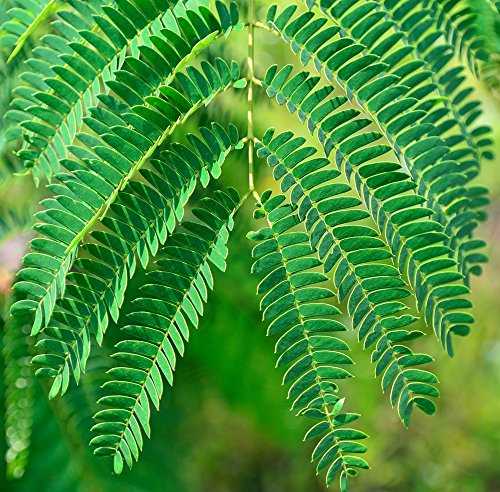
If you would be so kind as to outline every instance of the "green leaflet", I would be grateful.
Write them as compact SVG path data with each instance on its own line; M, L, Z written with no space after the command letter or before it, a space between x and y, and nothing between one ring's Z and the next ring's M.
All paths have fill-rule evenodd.
M420 121L434 124L430 136L441 137L444 144L450 151L434 149L424 154L427 161L432 163L436 158L446 160L438 166L432 166L431 170L423 175L424 182L430 173L435 172L434 179L452 174L456 176L455 183L460 186L460 191L450 192L461 199L446 209L448 214L455 214L467 202L463 213L449 222L445 230L449 236L460 236L457 257L461 273L479 274L481 270L480 263L485 260L484 254L476 252L483 243L467 239L470 232L484 216L482 208L488 201L485 190L466 189L462 186L475 178L479 172L481 159L492 159L491 139L483 137L492 131L486 126L476 126L475 122L482 112L479 101L470 100L471 88L467 86L463 67L453 65L453 46L436 46L433 42L440 33L433 28L432 10L422 9L420 4L409 1L382 3L383 10L364 9L360 2L353 2L354 8L342 13L334 4L329 11L332 2L322 2L322 9L326 15L352 16L360 11L358 22L352 32L371 52L382 57L380 61L389 64L387 70L401 78L399 82L409 86L414 94L420 97L426 89L422 85L431 82L442 104L419 103L425 111L412 111L396 120L386 128L391 135L393 130L414 121L420 112L426 117ZM380 37L392 30L396 32L379 43ZM447 179L442 179L431 187L435 189L445 183ZM415 60L408 63L405 57L409 52ZM467 208L473 208L477 213L473 213ZM381 18L382 11L388 15ZM426 188L421 188L424 195Z
M416 407L430 416L436 411L437 377L426 369L433 359L419 350L417 321L420 316L451 355L453 335L467 335L474 320L468 295L469 275L481 273L484 241L473 236L479 222L485 218L486 189L475 183L483 160L492 158L489 128L477 124L481 108L455 55L465 54L473 68L484 50L473 26L476 13L460 0L305 0L307 11L291 4L270 7L266 19L257 19L253 1L248 6L248 19L241 21L237 2L229 0L70 0L55 14L49 33L36 40L45 14L41 0L8 0L11 34L2 40L14 48L13 63L6 67L6 94L18 77L1 146L4 151L15 145L29 175L50 182L36 216L35 236L18 274L5 339L9 474L20 475L25 467L31 416L23 401L31 399L31 375L21 370L34 344L36 375L49 381L48 398L65 394L65 401L52 401L53 409L69 403L70 425L81 419L87 400L98 399L88 382L103 373L103 339L112 324L122 328L102 391L91 442L96 454L111 457L116 475L138 460L150 427L151 405L158 410L166 383L172 385L177 359L184 355L192 326L197 327L214 284L214 270L226 270L227 242L235 213L250 196L258 202L253 216L267 224L249 235L255 242L252 271L261 277L258 287L262 317L275 341L275 350L293 411L314 420L304 439L316 441L311 457L329 485L336 482L344 492L360 469L367 469L365 434L354 427L359 414L348 411L338 386L355 374L345 334L348 318L361 344L370 351L375 376L406 427ZM311 136L270 129L258 139L253 114L269 103L257 89L298 117ZM254 31L263 28L281 37L302 65L313 65L320 75L294 70L293 65L260 67L263 38ZM235 159L232 180L246 190L241 201L236 191L212 192L194 209L189 201L221 175L228 154L248 144L248 163ZM248 28L248 36L231 36L231 43L248 40L246 70L224 56L229 34ZM131 277L142 269L148 280L132 303L132 313L124 323L122 312ZM0 240L5 240L32 220L16 213L0 218ZM266 162L282 194L260 193L253 186ZM220 123L226 115L248 129L242 139L236 126L200 125L207 117ZM217 97L232 88L245 89L249 83L245 104L242 95ZM197 127L192 135L183 126L188 118ZM17 170L15 159L8 158L7 172ZM210 104L197 121L190 116ZM23 340L30 328L37 341Z
M206 187L211 177L218 178L227 155L234 149L242 148L235 126L229 125L228 132L217 124L213 124L211 129L200 127L200 137L189 135L190 147L174 143L169 150L162 153L160 160L152 162L154 170L142 170L141 174L145 182L131 182L129 187L119 193L116 201L110 208L111 213L103 222L108 229L92 233L94 241L81 246L91 260L75 260L75 272L67 276L71 284L67 289L65 298L57 302L53 319L44 332L45 337L36 344L42 353L34 357L33 363L43 366L37 370L37 375L54 379L52 385L59 389L52 394L65 393L72 375L78 383L85 369L91 346L91 334L101 343L109 322L109 314L116 323L122 305L128 280L135 274L137 260L144 269L171 234L177 222L182 220L185 206L199 182ZM205 152L209 147L213 154L207 156Z
M262 279L257 290L263 296L260 304L264 320L269 322L268 335L280 335L275 347L278 357L277 365L287 367L283 383L289 385L288 398L293 401L291 409L302 415L312 418L317 422L306 434L305 439L320 438L311 458L317 462L317 474L326 469L326 484L330 485L340 476L339 481L345 481L349 475L357 474L355 468L369 468L365 460L348 453L364 453L367 447L355 441L367 438L366 434L356 430L341 427L356 420L360 415L352 413L341 413L345 401L337 396L337 380L353 377L349 371L340 366L353 364L351 358L344 353L350 349L346 342L336 336L337 332L346 331L345 327L338 319L340 311L328 302L335 294L326 287L327 277L310 270L317 268L321 263L315 256L306 233L293 228L301 222L293 207L284 203L284 196L265 193L257 208L266 218L268 226L258 231L249 233L248 237L260 242L253 250L254 263L251 272L261 275Z
M85 73L80 63L74 72L61 65L61 58L70 57L74 52L69 43L83 41L78 30L92 30L93 16L102 14L101 1L97 0L86 2L79 0L71 0L66 3L71 6L69 10L59 9L56 20L53 25L59 35L51 34L41 37L42 45L34 49L31 57L26 62L26 69L20 76L24 84L15 88L12 103L5 117L18 126L10 129L11 138L18 138L23 132L22 125L26 122L25 135L26 141L19 153L23 160L32 162L38 158L35 150L46 145L47 140L54 140L54 144L47 149L47 156L41 156L43 168L50 169L49 160L58 171L58 154L64 151L64 145L71 144L69 134L74 131L81 114L81 106L75 103L74 114L66 121L62 121L61 116L77 101L67 102L65 95L71 98L83 79L78 73ZM33 173L36 183L43 174L36 166ZM61 124L61 135L54 134L51 127ZM88 93L83 103L90 104L92 99ZM68 79L68 83L60 80L58 73L62 74ZM55 2L43 2L53 7Z
M478 61L487 60L489 55L485 49L485 40L482 33L477 32L475 22L476 14L471 8L464 8L463 3L454 1L438 2L434 0L424 0L423 5L429 8L430 14L434 23L438 29L442 29L446 34L447 39L455 48L458 55L465 58L472 72L478 77Z
M167 244L159 251L156 261L156 269L148 274L149 283L141 288L142 296L134 301L134 311L128 317L129 325L123 327L124 334L133 338L118 342L113 356L118 365L108 372L110 380L103 385L105 395L99 401L106 409L99 411L94 417L98 422L92 429L97 435L91 441L97 455L113 457L115 473L121 473L124 461L131 468L133 459L137 460L143 444L142 434L150 435L149 419L151 402L158 410L164 387L164 379L172 386L177 353L183 355L184 342L189 338L189 326L198 327L199 318L203 313L203 303L207 301L207 292L213 288L212 266L224 272L226 265L227 241L233 226L233 216L239 205L239 196L233 188L225 192L217 191L211 197L203 199L201 208L192 210L199 222L183 222L184 231L174 233Z
M357 216L361 201L348 195L351 189L339 180L340 173L333 169L328 159L316 156L315 148L304 146L304 139L287 132L276 135L268 129L262 142L257 142L257 156L265 158L273 169L273 175L280 183L282 191L290 193L292 205L297 208L298 218L304 222L311 251L316 251L324 272L332 278L340 301L346 300L353 326L358 332L358 339L364 342L364 348L374 346L372 361L375 365L375 376L382 376L383 391L391 387L394 395L391 399L393 406L397 404L398 413L404 424L408 426L417 395L410 391L406 395L408 380L401 376L409 365L417 365L433 361L429 356L417 357L403 344L421 336L422 332L411 326L419 319L407 313L407 306L401 302L410 295L407 284L394 267L386 262L392 256L386 244L374 229L361 222L369 214ZM396 384L398 377L402 377L403 383L399 388Z
M434 30L430 12L411 2L387 2L381 4L383 10L389 17L384 17L384 22L377 23L366 32L360 33L362 41L368 48L380 52L386 47L387 43L378 43L381 35L394 30L393 38L401 40L394 45L398 48L389 48L383 55L382 61L387 57L393 57L387 60L393 62L396 49L406 46L415 61L405 69L403 60L391 66L392 72L401 73L403 83L415 82L420 85L429 79L434 86L438 95L442 98L446 111L439 105L435 105L424 121L435 121L436 127L431 134L440 135L457 126L456 130L446 136L445 141L450 148L458 147L461 151L456 160L472 163L477 170L479 166L479 152L487 140L480 141L474 138L474 129L470 121L472 113L479 108L467 97L462 101L460 97L453 101L465 87L464 68L451 65L453 46L445 51L431 42L440 32ZM369 25L376 13L372 11L362 18L364 24ZM486 147L481 153L487 158L490 152ZM425 78L418 74L424 72ZM406 29L412 25L411 31ZM414 72L409 70L414 67Z
M292 113L296 113L311 133L315 133L327 156L333 155L338 172L344 172L348 179L352 179L359 197L363 201L374 221L384 233L385 239L396 259L398 268L401 273L407 272L412 289L415 293L419 309L424 312L426 321L434 330L444 347L452 354L451 336L453 332L464 334L462 330L455 330L452 318L441 317L438 294L444 297L467 294L467 288L458 291L451 285L443 290L437 289L437 285L461 283L462 278L453 261L445 262L440 260L449 257L452 250L448 247L449 239L440 223L430 220L433 208L421 208L425 201L415 190L416 186L409 175L403 172L398 163L390 162L380 163L378 158L385 155L391 149L380 141L383 136L377 132L366 132L347 136L341 129L354 123L359 113L355 111L341 109L348 99L342 96L331 97L334 88L328 86L315 90L319 77L307 77L304 71L292 77L287 66L279 71L273 65L268 71L262 84L269 96L274 97ZM296 149L284 144L282 152L287 156ZM299 153L289 158L291 163L301 159ZM284 189L289 189L286 180ZM305 187L311 186L306 180ZM359 215L354 219L364 218Z
M199 108L210 103L215 96L231 87L240 80L239 68L234 61L229 65L221 59L217 59L215 67L205 62L200 70L188 67L188 74L178 73L173 84L159 88L164 98L154 98L165 103L160 106L151 108L148 103L129 108L115 98L107 96L105 100L109 111L120 109L121 125L115 124L116 118L102 122L102 137L98 139L88 134L81 134L80 139L88 148L72 147L72 151L81 161L65 161L71 172L56 175L62 185L48 185L57 195L55 207L62 208L63 213L54 214L54 208L44 211L37 215L43 221L35 225L34 229L45 236L31 241L32 251L53 256L56 264L36 263L36 269L27 266L19 272L19 278L14 288L27 297L13 305L12 314L29 311L34 311L33 335L45 328L50 320L57 299L64 294L65 278L73 262L77 246L98 219L104 215L119 193L172 132ZM64 205L63 200L68 204L80 202L79 208ZM122 138L124 134L129 135L130 144Z

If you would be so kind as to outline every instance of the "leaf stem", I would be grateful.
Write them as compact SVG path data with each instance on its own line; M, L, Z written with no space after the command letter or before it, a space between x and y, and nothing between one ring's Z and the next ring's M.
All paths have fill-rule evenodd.
M249 0L248 9L248 55L247 59L249 84L248 82L247 105L247 122L248 156L249 190L252 191L255 189L254 182L254 132L253 115L254 109L253 98L254 64L254 41L255 19L255 0Z

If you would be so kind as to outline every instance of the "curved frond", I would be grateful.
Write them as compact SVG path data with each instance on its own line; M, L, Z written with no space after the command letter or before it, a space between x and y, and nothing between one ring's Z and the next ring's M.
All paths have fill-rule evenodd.
M6 13L8 18L0 27L0 46L8 47L11 51L7 59L7 63L11 62L23 48L29 37L33 35L43 22L47 20L56 10L58 6L57 0L10 0L8 3L9 8Z
M455 144L461 144L464 138L459 132L443 139L442 134L450 130L449 123L456 124L454 119L446 120L441 128L436 118L441 119L447 114L447 110L439 111L439 104L432 117L428 114L440 101L433 96L435 88L429 79L430 71L421 70L421 61L409 62L399 67L398 63L407 55L409 46L404 46L385 58L381 58L382 54L390 50L390 43L386 47L383 42L369 50L355 38L357 24L353 29L352 24L366 9L361 6L350 15L342 16L345 11L335 12L338 17L332 26L328 18L308 12L294 16L296 7L291 5L279 14L274 6L268 12L268 24L278 32L305 64L312 60L315 66L331 84L339 84L349 100L359 104L364 114L364 127L361 120L344 126L346 130L358 131L372 122L378 125L380 138L386 138L401 164L402 170L411 175L421 195L425 197L437 220L445 227L448 236L468 237L483 216L476 210L489 201L485 198L486 189L468 184L477 174L480 164L474 156L474 147L451 149ZM464 238L461 250L457 249L461 271L467 275L470 271L477 274L478 267L473 264L467 268L462 260L469 247L475 245ZM438 185L435 172L428 172L431 166L440 168ZM370 26L361 21L362 33ZM480 127L479 134L485 131L484 127ZM470 254L471 261L477 257ZM471 110L476 106L473 102Z
M233 188L226 193L216 191L213 197L203 199L201 208L192 209L199 222L183 222L184 232L175 232L165 247L160 250L155 261L156 269L148 274L148 283L141 288L141 297L134 301L134 311L128 317L129 324L122 329L131 339L120 341L113 356L118 365L109 371L110 380L103 385L105 395L98 402L108 408L98 412L94 417L98 422L93 428L97 436L92 439L91 444L96 447L94 454L113 457L115 473L121 473L125 461L130 468L143 446L143 434L150 435L149 415L151 402L158 410L163 391L163 378L172 386L176 360L176 351L182 356L184 352L184 342L189 338L189 326L198 327L199 317L203 315L203 303L207 301L209 290L213 288L212 266L225 272L229 232L233 226L233 216L239 205L239 196Z
M472 168L478 170L481 158L491 158L491 142L487 139L478 137L473 124L481 113L480 101L469 100L473 89L467 85L463 67L453 64L453 47L433 44L442 33L434 28L429 9L424 9L421 3L409 0L394 2L381 2L378 8L363 8L359 1L346 10L340 8L336 2L329 8L330 1L321 3L325 14L335 16L341 23L344 18L352 27L352 32L370 52L380 57L380 61L388 64L390 72L401 77L398 82L410 87L415 97L419 98L424 91L434 88L436 94L441 98L442 104L436 104L422 120L432 123L436 126L430 133L434 136L444 136L445 143L452 149L458 147L455 159L461 162L473 159ZM412 61L406 59L410 54Z
M145 169L141 171L142 181L131 182L129 187L119 193L116 202L110 206L110 213L102 222L106 229L92 232L93 241L83 244L82 249L85 254L74 263L74 271L68 275L69 284L64 298L57 301L53 319L44 331L44 338L37 343L37 347L42 353L34 357L33 363L41 367L37 371L38 376L52 378L51 397L59 393L64 394L67 389L72 375L78 384L91 349L91 334L101 343L109 323L109 315L117 323L128 281L135 273L137 260L144 269L174 230L176 223L182 220L185 206L195 189L198 182L205 188L212 177L219 178L224 161L231 151L242 147L236 127L230 125L227 131L217 124L213 124L211 129L200 128L201 138L188 134L189 147L179 144L173 144L170 150L163 152L158 160L152 161L153 170Z
M476 13L467 2L456 0L448 0L444 1L432 0L423 0L423 6L428 9L436 27L443 30L445 32L447 40L453 45L458 56L465 58L472 72L479 77L478 61L483 61L488 59L488 53L485 47L486 41L482 33L476 29ZM492 10L489 15L494 15Z
M178 72L201 50L238 25L238 12L233 8L229 9L221 2L217 2L220 19L202 5L186 9L181 2L162 0L148 8L141 2L120 2L117 8L103 6L103 11L90 17L90 25L71 17L63 20L59 26L63 33L76 31L70 43L57 43L66 47L66 53L50 52L50 59L43 59L45 51L41 52L36 64L44 67L43 78L34 86L39 90L17 100L14 114L27 132L27 143L19 155L37 182L43 176L49 179L60 169L59 161L67 156L68 147L73 141L90 109L97 101L97 97L112 90L132 106L140 104L146 96L159 96L159 86L170 84ZM130 10L136 13L132 24L127 18ZM91 26L94 21L99 28L97 33ZM105 83L103 93L100 85Z
M340 175L325 157L318 157L313 147L304 146L304 139L287 132L275 135L271 129L257 145L257 155L267 160L281 186L282 191L290 193L292 205L297 208L299 219L305 223L311 247L317 253L325 274L330 275L338 293L339 300L347 302L349 316L365 348L373 346L372 362L376 364L375 374L382 377L382 389L390 392L392 405L397 407L398 413L405 426L409 425L412 412L415 406L430 414L434 413L436 405L426 396L436 396L437 390L431 386L429 394L413 391L423 383L437 382L436 376L427 371L416 370L411 366L429 363L434 359L425 354L415 354L404 344L424 334L413 326L419 318L407 313L408 308L404 302L410 295L407 284L398 271L390 262L391 252L376 230L364 223L369 215L359 199L352 196L350 187L339 179Z
M461 0L376 0L367 5L362 9L356 8L349 12L351 26L361 19L358 17L378 11L378 16L384 18L383 12L389 9L396 11L405 31L416 37L413 43L417 43L419 37L424 34L428 36L422 44L427 45L435 42L442 34L459 57L465 58L471 71L477 76L479 75L478 62L488 60L488 52L485 47L486 41L485 36L476 29L476 20L477 14L468 2ZM353 7L360 5L358 1L343 2L338 0L306 0L309 9L318 4L323 11L331 10L332 16L341 17ZM403 18L411 12L413 14L403 23ZM364 23L370 27L370 22ZM357 29L363 28L358 24Z
M129 182L173 131L198 109L210 103L214 97L232 87L243 88L247 83L240 77L239 66L234 62L229 65L221 59L217 59L215 67L208 63L203 63L200 70L190 67L176 76L173 84L160 87L161 97L153 96L147 98L145 103L130 108L111 96L106 97L107 109L101 112L101 120L92 120L100 125L100 138L82 132L78 137L86 147L71 147L72 152L80 161L66 160L65 164L71 172L58 174L59 184L49 186L56 196L50 208L36 215L42 221L33 228L44 236L31 241L31 251L52 256L51 262L36 261L34 265L26 265L19 273L14 288L29 297L16 303L12 308L13 314L31 310L34 314L33 335L45 328L50 320L57 299L64 295L66 276L73 262L78 246L86 234L98 220L103 218L119 193Z
M260 305L264 321L269 322L267 335L280 337L276 343L277 367L287 367L282 383L289 385L288 398L293 401L291 409L318 422L307 432L305 439L321 438L313 451L312 460L317 462L317 474L326 469L326 484L331 485L340 474L340 482L346 491L349 476L357 475L357 469L369 468L367 462L355 454L364 453L367 448L358 441L367 437L364 433L352 428L341 428L359 419L359 413L341 413L345 399L337 396L338 388L337 381L352 377L351 373L343 367L353 364L352 359L344 352L349 350L348 343L334 335L347 329L339 319L341 312L329 302L336 295L325 286L326 276L315 271L322 263L315 257L306 232L293 229L300 221L294 207L284 203L285 198L282 194L272 197L270 192L266 192L258 205L257 216L265 216L268 226L248 234L250 238L259 242L251 254L255 260L251 271L264 277L256 290L262 297Z
M412 290L416 295L419 309L425 313L425 318L448 351L452 354L451 333L464 334L468 332L467 324L474 321L469 313L454 314L441 309L450 304L443 302L449 298L459 298L458 306L470 306L470 302L461 298L468 292L454 259L449 257L455 252L448 245L450 240L440 223L431 219L433 208L422 206L426 201L416 190L417 186L397 162L380 162L380 157L388 153L390 147L383 143L381 134L377 132L356 132L366 126L366 118L357 118L360 112L355 109L342 109L348 98L343 96L329 97L334 89L329 86L314 90L319 81L317 77L309 77L306 71L289 78L291 67L285 67L279 71L272 66L266 75L263 85L268 95L277 99L279 103L286 105L290 112L295 112L312 133L316 134L327 156L333 155L335 164L338 170L354 181L356 191L387 241L396 259L396 265L401 273L407 273Z

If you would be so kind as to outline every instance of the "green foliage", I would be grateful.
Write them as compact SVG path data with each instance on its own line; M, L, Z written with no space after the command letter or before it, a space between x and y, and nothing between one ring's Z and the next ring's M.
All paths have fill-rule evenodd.
M408 426L414 405L432 415L436 406L425 396L437 396L437 390L426 383L438 381L431 373L407 368L413 365L424 364L433 361L430 356L422 354L414 355L408 347L399 343L410 341L423 335L421 331L408 329L418 318L404 313L408 308L401 301L410 295L407 284L401 277L398 270L384 261L392 257L389 249L373 228L360 224L352 225L367 218L369 214L364 210L357 208L362 202L349 195L350 186L338 182L339 172L327 169L329 162L326 158L306 158L315 154L315 148L302 147L300 138L292 139L291 133L278 135L274 139L269 132L257 152L261 156L268 154L268 162L273 164L275 176L281 176L282 189L291 189L291 199L294 206L298 208L298 216L304 224L308 234L311 250L318 253L318 266L323 265L324 273L332 275L340 301L346 301L354 329L358 329L358 337L366 348L376 344L371 361L376 363L375 376L382 375L382 390L390 390L391 405L397 406L399 415L404 424Z
M201 222L183 222L182 226L187 231L174 233L167 245L158 252L154 270L148 274L148 283L141 288L141 297L134 301L133 311L128 317L129 325L123 327L124 333L134 339L120 341L113 356L119 365L108 372L111 380L102 385L106 395L98 401L107 408L100 411L93 417L99 422L92 428L98 435L91 440L97 455L113 456L115 473L121 473L124 461L131 467L143 445L142 433L150 434L150 400L157 409L163 393L163 378L172 386L176 360L175 352L184 355L184 343L189 337L189 323L196 328L203 313L203 303L208 301L208 289L213 289L213 278L210 263L223 272L226 268L227 242L233 223L233 215L239 206L239 196L233 188L228 193L216 192L213 198L204 198L201 208L196 208L191 211Z
M321 266L321 261L314 256L315 250L310 246L308 235L301 231L291 231L299 220L294 208L284 203L285 197L281 195L270 198L268 194L264 194L260 204L269 226L250 234L251 238L260 242L254 249L252 255L256 260L252 268L253 273L267 273L258 286L257 292L263 295L260 305L264 321L271 321L268 327L268 335L281 335L276 344L276 351L279 355L277 367L289 366L283 378L283 384L291 384L287 397L293 400L291 410L319 421L306 434L305 439L321 438L313 452L312 461L317 460L317 474L326 469L326 485L332 484L340 473L341 489L346 489L348 477L358 474L355 468L370 468L365 460L349 453L364 453L367 448L356 441L368 437L363 433L352 428L338 429L358 419L360 415L353 413L340 413L345 401L337 396L338 386L334 381L351 377L352 373L336 365L353 364L352 359L343 352L350 349L346 342L331 334L340 331L346 331L345 326L336 319L341 312L335 307L327 303L335 294L324 286L329 277L310 270Z
M483 161L493 159L488 127L477 123L482 108L466 78L468 71L479 77L493 58L487 40L478 34L478 13L460 0L336 0L306 1L304 5L270 6L264 18L257 17L254 0L249 1L245 23L240 18L238 1L74 0L64 3L15 0L2 27L9 83L20 73L3 129L6 148L13 145L24 170L15 179L46 183L28 251L16 276L4 341L9 472L14 478L23 474L29 444L31 408L33 377L26 361L32 350L37 379L48 380L48 397L56 406L60 395L77 393L71 382L86 387L85 372L103 375L102 365L89 362L106 354L109 337L116 342L98 402L90 441L96 455L111 457L116 475L138 459L150 430L151 405L158 410L167 384L172 385L178 355L183 356L192 326L197 329L215 279L213 270L226 271L227 245L237 213L249 198L255 201L254 219L266 221L249 239L255 240L253 272L262 276L257 292L269 336L279 336L275 348L293 411L314 421L304 439L318 441L311 455L318 473L325 471L327 486L337 482L345 492L351 478L370 466L362 456L366 434L349 426L361 415L347 410L338 382L355 377L347 332L350 324L363 348L370 350L374 373L406 428L416 408L429 415L436 413L437 377L423 366L434 360L418 346L428 327L451 356L454 335L467 336L474 321L469 296L471 277L482 272L484 241L474 236L479 223L486 218L487 189L477 183ZM254 128L254 116L263 100L298 116L297 131ZM259 64L258 30L290 49L295 63L280 67L273 63L273 53L264 53L265 66ZM242 192L214 185L227 177L227 164L246 145L248 149L248 172L235 172L231 179ZM0 232L7 237L27 222L15 212L0 218ZM271 173L281 193L256 191L254 173ZM248 59L231 53L246 32ZM125 302L136 277L143 280L137 299ZM207 192L199 207L191 206L203 190ZM33 42L50 18L48 33ZM313 66L318 75L296 68ZM239 121L246 110L247 128ZM245 91L246 109L238 96Z

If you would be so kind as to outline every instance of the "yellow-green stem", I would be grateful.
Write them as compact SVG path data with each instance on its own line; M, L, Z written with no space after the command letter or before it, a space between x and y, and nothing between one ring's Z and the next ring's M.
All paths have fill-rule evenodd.
M250 0L248 8L248 56L247 60L248 68L248 77L249 81L248 85L247 108L247 121L248 125L247 129L248 149L248 161L249 183L249 190L251 191L255 190L253 173L254 169L254 137L253 114L253 89L254 69L254 39L255 17L255 0Z

